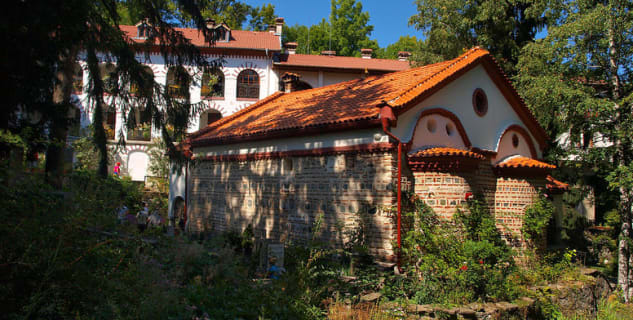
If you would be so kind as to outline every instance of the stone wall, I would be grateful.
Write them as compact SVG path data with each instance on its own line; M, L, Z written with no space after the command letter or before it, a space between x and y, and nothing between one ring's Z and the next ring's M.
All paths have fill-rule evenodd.
M501 177L496 176L488 162L481 162L475 171L463 172L413 172L415 193L422 199L441 217L445 219L451 219L459 206L464 205L468 194L482 194L491 213L495 215L497 226L507 241L515 247L523 247L525 243L521 235L521 229L525 208L533 203L534 198L538 195L538 190L545 185L544 177L531 178Z
M324 224L318 237L334 247L341 247L347 239L345 232L361 225L366 226L367 244L372 253L383 258L393 258L392 242L394 230L389 208L395 204L394 188L397 176L397 157L390 152L381 151L376 153L343 153L326 155L278 158L243 161L201 161L190 170L189 213L188 231L217 233L232 230L242 232L250 223L257 237L272 239L284 242L303 242L312 236L314 223L319 214L323 214ZM368 213L360 215L359 211Z

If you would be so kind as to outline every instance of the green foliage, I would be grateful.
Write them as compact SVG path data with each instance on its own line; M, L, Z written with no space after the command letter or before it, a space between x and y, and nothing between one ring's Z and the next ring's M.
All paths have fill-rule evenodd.
M523 218L523 225L521 230L524 238L531 242L532 245L538 246L540 241L543 241L547 231L547 228L553 216L554 208L550 201L542 195L541 195L535 199L533 204L529 206L525 209L525 214Z
M515 293L508 277L515 270L512 252L502 239L493 218L481 200L470 200L467 207L458 211L453 222L441 221L423 201L414 196L405 215L405 233L402 247L403 267L407 274L406 278L399 276L394 276L383 289L383 293L391 299L406 297L420 304L437 303L466 303L474 301L495 301L514 297Z
M406 51L412 53L413 57L411 60L417 60L416 57L421 54L421 49L423 45L423 41L419 40L414 36L402 36L394 43L389 45L385 48L381 48L377 51L376 56L383 59L398 59L398 52L402 51Z
M269 26L274 26L276 17L274 5L270 4L264 4L260 7L254 7L250 13L251 17L248 28L249 30L260 31L266 31Z
M525 44L533 41L536 34L552 16L556 15L556 4L548 1L531 1L523 0L507 1L483 0L479 1L461 0L416 0L418 13L410 18L409 24L424 32L425 38L422 55L416 58L423 64L436 62L454 58L473 46L478 45L488 49L496 58L506 72L513 74L514 65L518 59L520 50Z

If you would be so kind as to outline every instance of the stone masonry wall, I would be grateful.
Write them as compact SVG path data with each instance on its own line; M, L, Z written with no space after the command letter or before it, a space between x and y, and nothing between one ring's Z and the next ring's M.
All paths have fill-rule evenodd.
M495 215L497 226L508 243L516 247L524 247L525 243L521 234L521 230L525 208L533 203L534 198L538 195L538 190L543 187L545 183L544 178L519 178L497 177L494 173L490 164L482 161L476 170L469 172L413 172L415 193L421 198L441 217L445 219L451 219L459 205L465 205L467 193L482 194L491 213Z
M334 247L341 247L347 239L345 232L361 225L366 226L367 244L373 254L385 258L393 258L392 241L394 234L391 215L388 209L395 204L394 188L397 170L396 157L390 152L356 153L279 158L245 161L202 161L190 170L189 215L188 229L192 232L209 232L216 233L232 230L242 232L249 224L253 227L256 237L272 239L284 242L303 242L312 236L314 223L319 214L323 214L324 222L322 230L317 236ZM359 215L360 211L368 214Z

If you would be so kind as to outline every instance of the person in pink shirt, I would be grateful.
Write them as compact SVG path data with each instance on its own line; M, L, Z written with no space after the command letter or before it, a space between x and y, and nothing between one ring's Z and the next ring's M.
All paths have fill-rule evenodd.
M120 167L121 163L119 162L118 161L114 167L114 170L113 171L116 176L120 176Z

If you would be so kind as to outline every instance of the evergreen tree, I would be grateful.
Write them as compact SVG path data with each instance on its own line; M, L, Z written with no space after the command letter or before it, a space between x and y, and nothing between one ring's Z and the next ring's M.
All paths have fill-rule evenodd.
M548 25L548 36L524 47L517 68L519 72L515 78L518 89L539 120L547 129L552 137L563 136L560 152L553 155L558 158L569 159L567 166L583 168L580 174L591 174L609 182L610 188L619 195L619 210L622 223L620 239L618 281L623 290L626 300L630 301L633 290L631 286L633 279L633 250L631 234L633 195L633 138L630 134L633 130L633 2L613 0L596 1L576 0L565 2L560 18L555 25Z
M419 40L414 36L402 36L394 43L389 45L385 48L380 48L377 53L377 58L390 59L394 59L398 58L398 52L402 51L406 51L411 53L416 56L421 54L421 49L423 45L423 41Z

